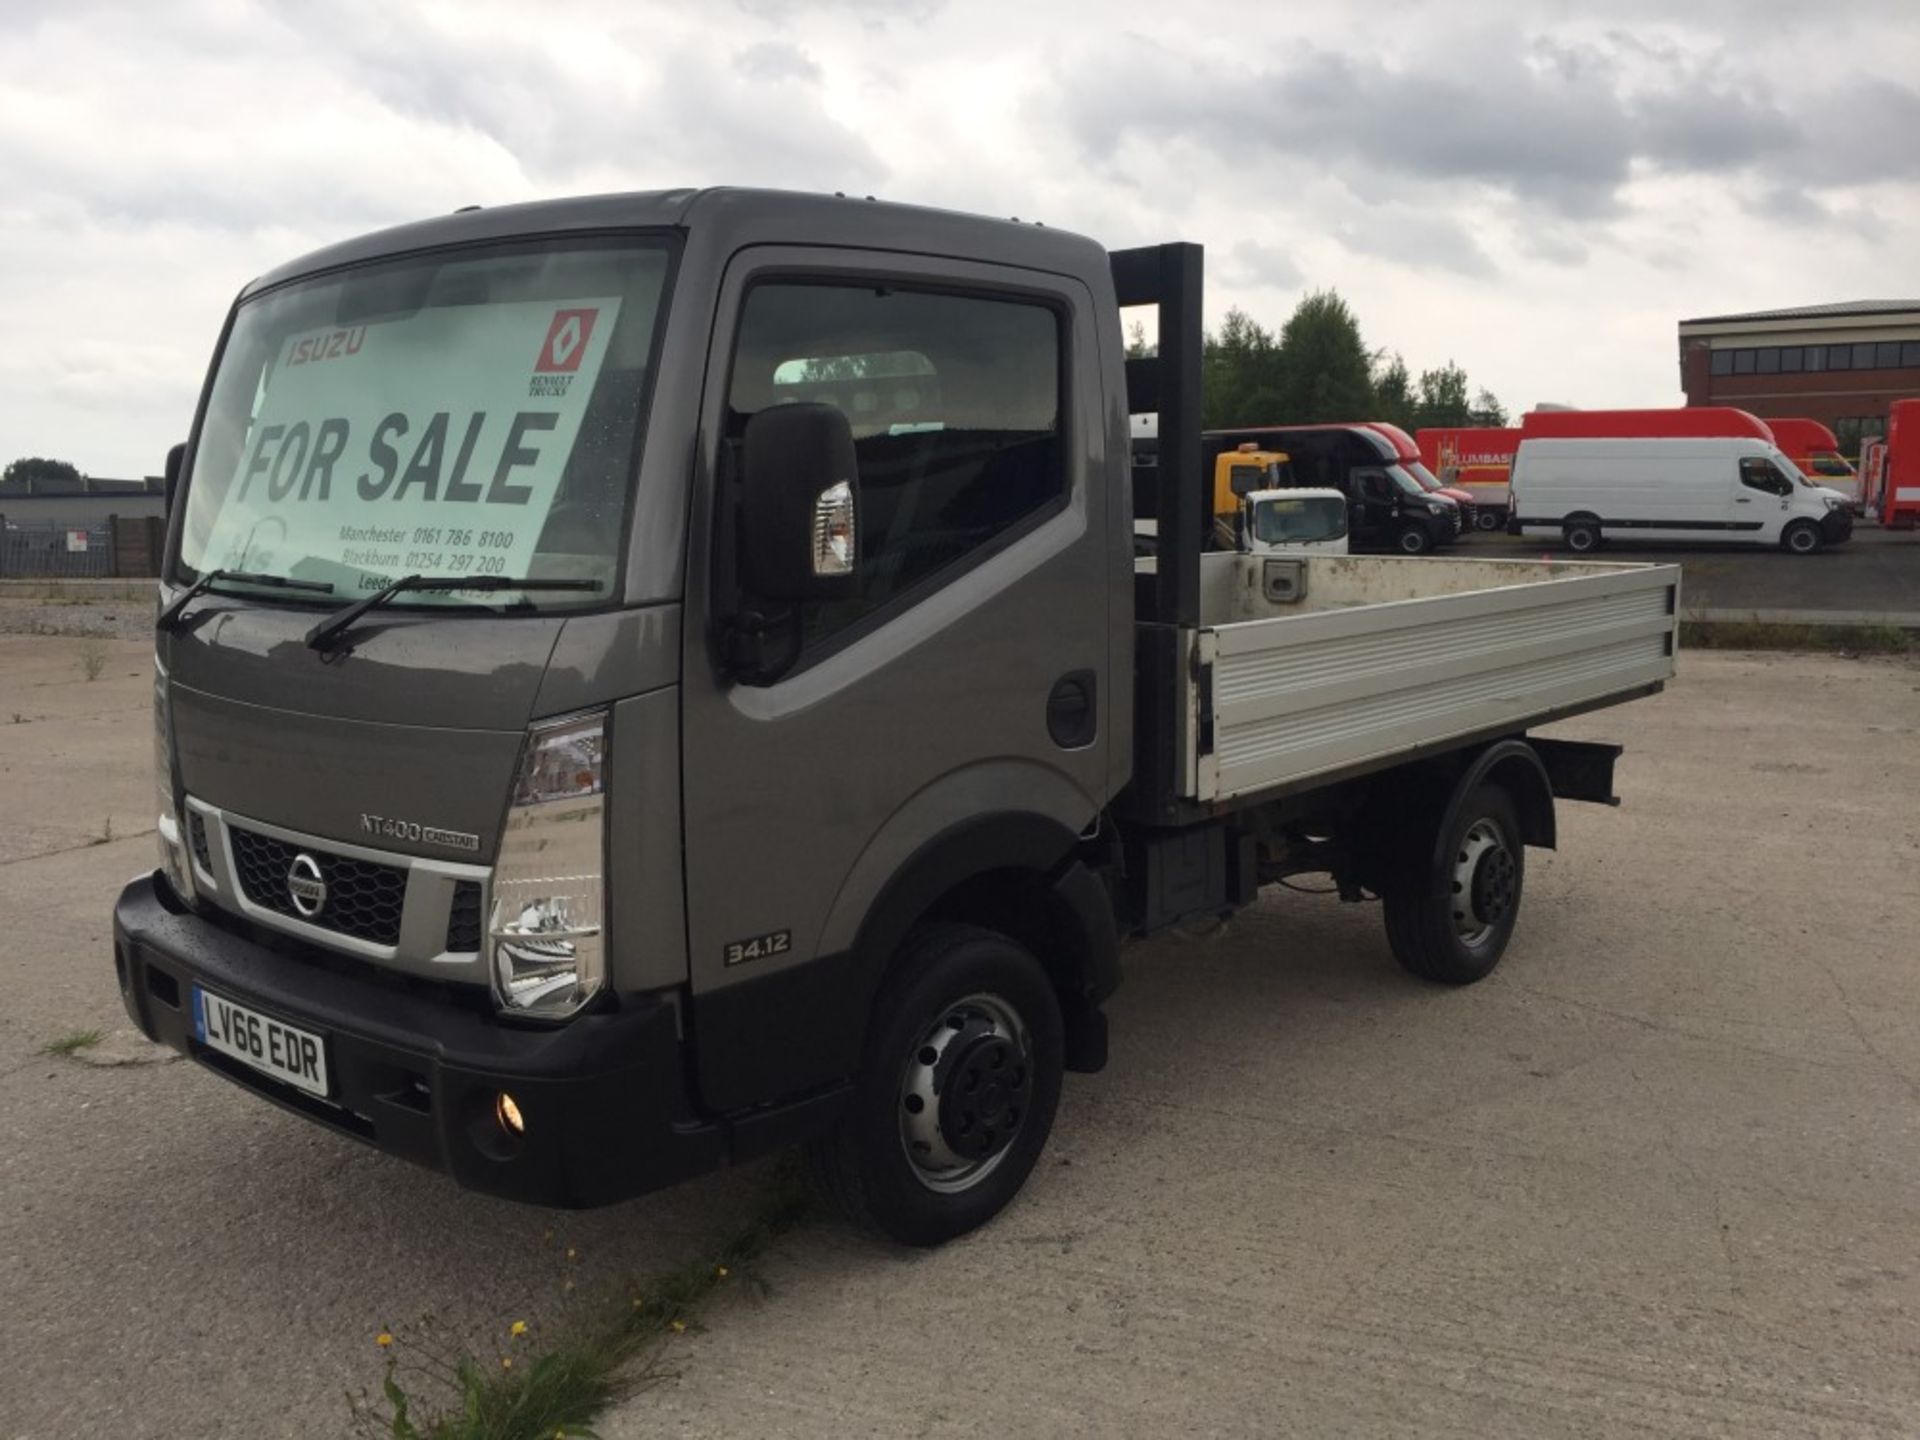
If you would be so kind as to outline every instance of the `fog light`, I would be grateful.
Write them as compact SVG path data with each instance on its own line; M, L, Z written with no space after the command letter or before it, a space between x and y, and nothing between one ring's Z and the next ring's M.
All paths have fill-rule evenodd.
M524 1134L524 1120L517 1104L511 1095L503 1091L497 1094L495 1105L495 1117L502 1130L517 1138Z

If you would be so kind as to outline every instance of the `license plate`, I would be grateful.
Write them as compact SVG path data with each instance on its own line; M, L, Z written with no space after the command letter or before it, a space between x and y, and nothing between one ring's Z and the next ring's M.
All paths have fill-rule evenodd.
M329 1090L324 1039L195 986L193 992L196 1035L201 1043L260 1072L313 1095L327 1097Z

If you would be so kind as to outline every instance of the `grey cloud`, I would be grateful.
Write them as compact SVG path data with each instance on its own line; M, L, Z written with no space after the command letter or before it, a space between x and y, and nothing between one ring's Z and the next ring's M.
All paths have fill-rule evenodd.
M736 67L744 74L754 78L774 80L795 79L817 84L822 77L822 70L805 52L792 45L772 41L755 44L740 52L735 61Z
M1272 244L1256 241L1240 241L1227 251L1221 277L1236 285L1289 290L1299 287L1305 278L1303 271L1288 252Z
M1475 279L1489 278L1496 273L1494 264L1467 229L1442 214L1386 211L1372 211L1357 219L1338 223L1331 231L1343 246L1357 253L1392 261L1410 268L1440 270Z
M1732 91L1699 63L1655 46L1635 58L1647 77L1629 80L1617 55L1597 45L1526 44L1517 33L1488 31L1453 49L1423 56L1419 67L1323 48L1295 47L1276 63L1249 66L1225 78L1198 58L1169 57L1159 45L1097 58L1064 101L1065 118L1089 156L1109 162L1127 139L1189 139L1234 161L1269 153L1334 167L1357 166L1415 181L1480 183L1563 216L1589 218L1612 214L1637 162L1679 174L1732 170L1794 147L1801 129L1768 102ZM1213 80L1170 96L1157 79L1182 69Z

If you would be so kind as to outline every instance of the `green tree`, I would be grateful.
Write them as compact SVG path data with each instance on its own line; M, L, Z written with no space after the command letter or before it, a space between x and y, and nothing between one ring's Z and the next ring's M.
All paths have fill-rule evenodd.
M22 457L10 462L0 474L0 483L25 485L35 481L52 480L75 482L82 478L80 470L70 462L39 457Z
M1450 359L1446 364L1436 369L1422 371L1413 408L1417 427L1457 427L1472 424L1468 393L1468 381L1464 371Z
M1507 427L1510 422L1508 411L1492 392L1482 387L1476 393L1470 412L1471 424L1499 428Z
M1374 401L1372 418L1386 421L1404 429L1412 429L1416 424L1415 399L1411 377L1405 360L1399 353L1382 351L1375 354L1373 375Z
M1151 344L1147 341L1144 323L1136 318L1129 323L1126 330L1127 338L1125 353L1127 358L1132 359L1152 358L1157 355L1157 345Z
M1302 300L1281 330L1279 348L1280 412L1274 419L1299 424L1371 419L1375 398L1369 358L1355 315L1334 290L1312 292Z
M1225 428L1277 423L1285 419L1280 351L1272 334L1237 307L1230 309L1219 332L1204 336L1202 385L1203 423L1206 428Z

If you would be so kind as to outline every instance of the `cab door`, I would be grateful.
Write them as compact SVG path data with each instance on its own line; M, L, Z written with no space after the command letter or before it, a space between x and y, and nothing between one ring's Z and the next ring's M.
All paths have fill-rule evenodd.
M988 816L1015 815L1069 841L1095 821L1106 796L1116 657L1130 662L1128 619L1111 602L1131 572L1129 508L1110 503L1107 478L1126 473L1109 449L1095 298L1080 282L1054 275L897 254L758 247L737 255L723 284L709 367L700 460L707 473L693 533L711 533L713 505L724 498L747 422L764 408L800 400L835 405L851 422L858 468L858 595L771 617L798 645L793 666L771 683L747 683L726 669L715 647L742 599L726 590L727 523L713 552L691 554L683 710L683 793L692 1011L702 1101L717 1111L774 1101L844 1074L857 1062L866 1016L850 953L861 922L889 882L917 857Z

